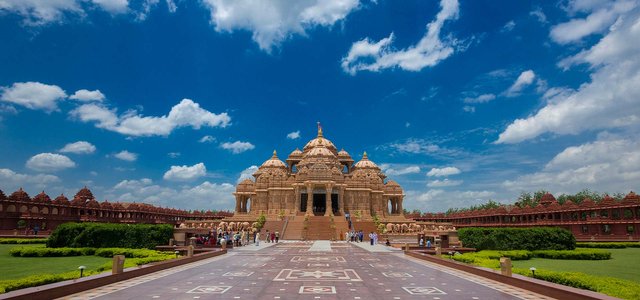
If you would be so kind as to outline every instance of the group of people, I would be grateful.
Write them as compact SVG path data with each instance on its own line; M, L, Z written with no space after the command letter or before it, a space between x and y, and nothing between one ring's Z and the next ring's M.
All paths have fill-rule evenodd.
M364 236L364 234L362 230L358 231L352 230L345 233L346 237L346 241L355 242L363 242Z
M202 245L215 246L222 246L223 242L227 245L233 245L234 247L245 246L249 244L252 236L252 233L247 230L236 231L224 230L219 229L217 230L213 229L209 235L200 235L196 237L196 244ZM254 240L255 242L255 234L253 234Z

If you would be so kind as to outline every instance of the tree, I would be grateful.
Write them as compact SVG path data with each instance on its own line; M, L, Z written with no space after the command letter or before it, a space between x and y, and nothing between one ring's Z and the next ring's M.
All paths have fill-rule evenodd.
M534 193L533 199L534 199L536 203L539 203L542 198L545 194L550 193L547 190L541 189Z
M529 192L524 192L523 190L517 200L514 204L515 205L518 207L522 208L526 206L530 206L533 207L535 206L535 202L534 200Z

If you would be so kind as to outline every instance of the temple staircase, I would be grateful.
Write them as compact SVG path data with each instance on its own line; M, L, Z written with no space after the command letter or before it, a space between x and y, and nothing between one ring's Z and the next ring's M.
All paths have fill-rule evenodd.
M290 216L287 223L288 223L283 236L282 239L289 240L302 240L303 236L304 226L304 216Z
M266 233L268 229L269 233L273 232L277 232L276 231L280 233L280 237L282 240L283 234L282 236L283 230L283 225L285 224L285 220L278 220L268 221L270 220L266 221L261 231L261 237L262 239L266 238Z
M333 240L338 238L335 233L335 229L331 227L331 222L329 216L310 216L309 221L307 233L307 240Z

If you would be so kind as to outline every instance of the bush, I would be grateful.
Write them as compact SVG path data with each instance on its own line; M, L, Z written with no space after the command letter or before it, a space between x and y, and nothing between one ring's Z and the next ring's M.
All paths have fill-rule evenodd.
M611 252L601 250L589 249L577 249L575 250L542 250L532 251L535 257L551 259L576 260L606 260L611 259Z
M0 238L0 244L43 244L47 242L47 239L45 238L23 239L25 238Z
M141 224L120 224L98 223L66 223L57 227L50 236L47 242L47 247L55 248L60 247L90 247L103 248L110 247L133 248L154 248L158 245L166 244L169 239L173 237L173 227L168 224L157 225Z
M74 279L79 278L79 272L75 271L57 274L45 274L33 275L19 279L0 281L0 293L4 293L20 289L53 283L61 281ZM97 272L88 271L83 274L87 276L95 274Z
M476 253L470 253L476 256L491 259L495 259L499 260L502 257L507 257L513 260L528 260L534 256L533 252L526 250L512 250L506 251L488 250L484 250Z
M463 243L467 247L475 248L479 250L515 250L519 249L532 250L571 250L575 248L576 241L574 236L568 231L562 228L550 227L510 228L478 228L470 227L458 229L459 238Z
M128 258L144 258L148 257L164 255L164 253L158 251L146 249L139 249L117 248L103 248L95 250L95 256L106 257L112 257L115 255L123 255Z
M608 277L597 276L574 272L558 272L538 269L535 274L535 278L555 283L602 293L615 297L626 299L640 299L640 283L632 281ZM515 268L511 270L515 273L531 277L531 271L527 269L521 269Z
M640 242L590 242L588 243L578 243L577 242L576 247L585 248L599 248L612 249L633 248L640 248Z
M9 252L11 256L18 257L58 257L75 256L90 255L94 255L96 249L87 247L85 248L41 248L33 247L23 248L12 248Z

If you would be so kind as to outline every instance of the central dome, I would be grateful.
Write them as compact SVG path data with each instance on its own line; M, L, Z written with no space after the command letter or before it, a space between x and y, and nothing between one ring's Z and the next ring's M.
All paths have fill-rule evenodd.
M337 154L337 149L333 143L329 140L325 138L324 138L321 127L318 127L318 134L316 138L311 140L304 146L303 151L306 152L316 147L321 146L325 147L330 150L333 154Z

